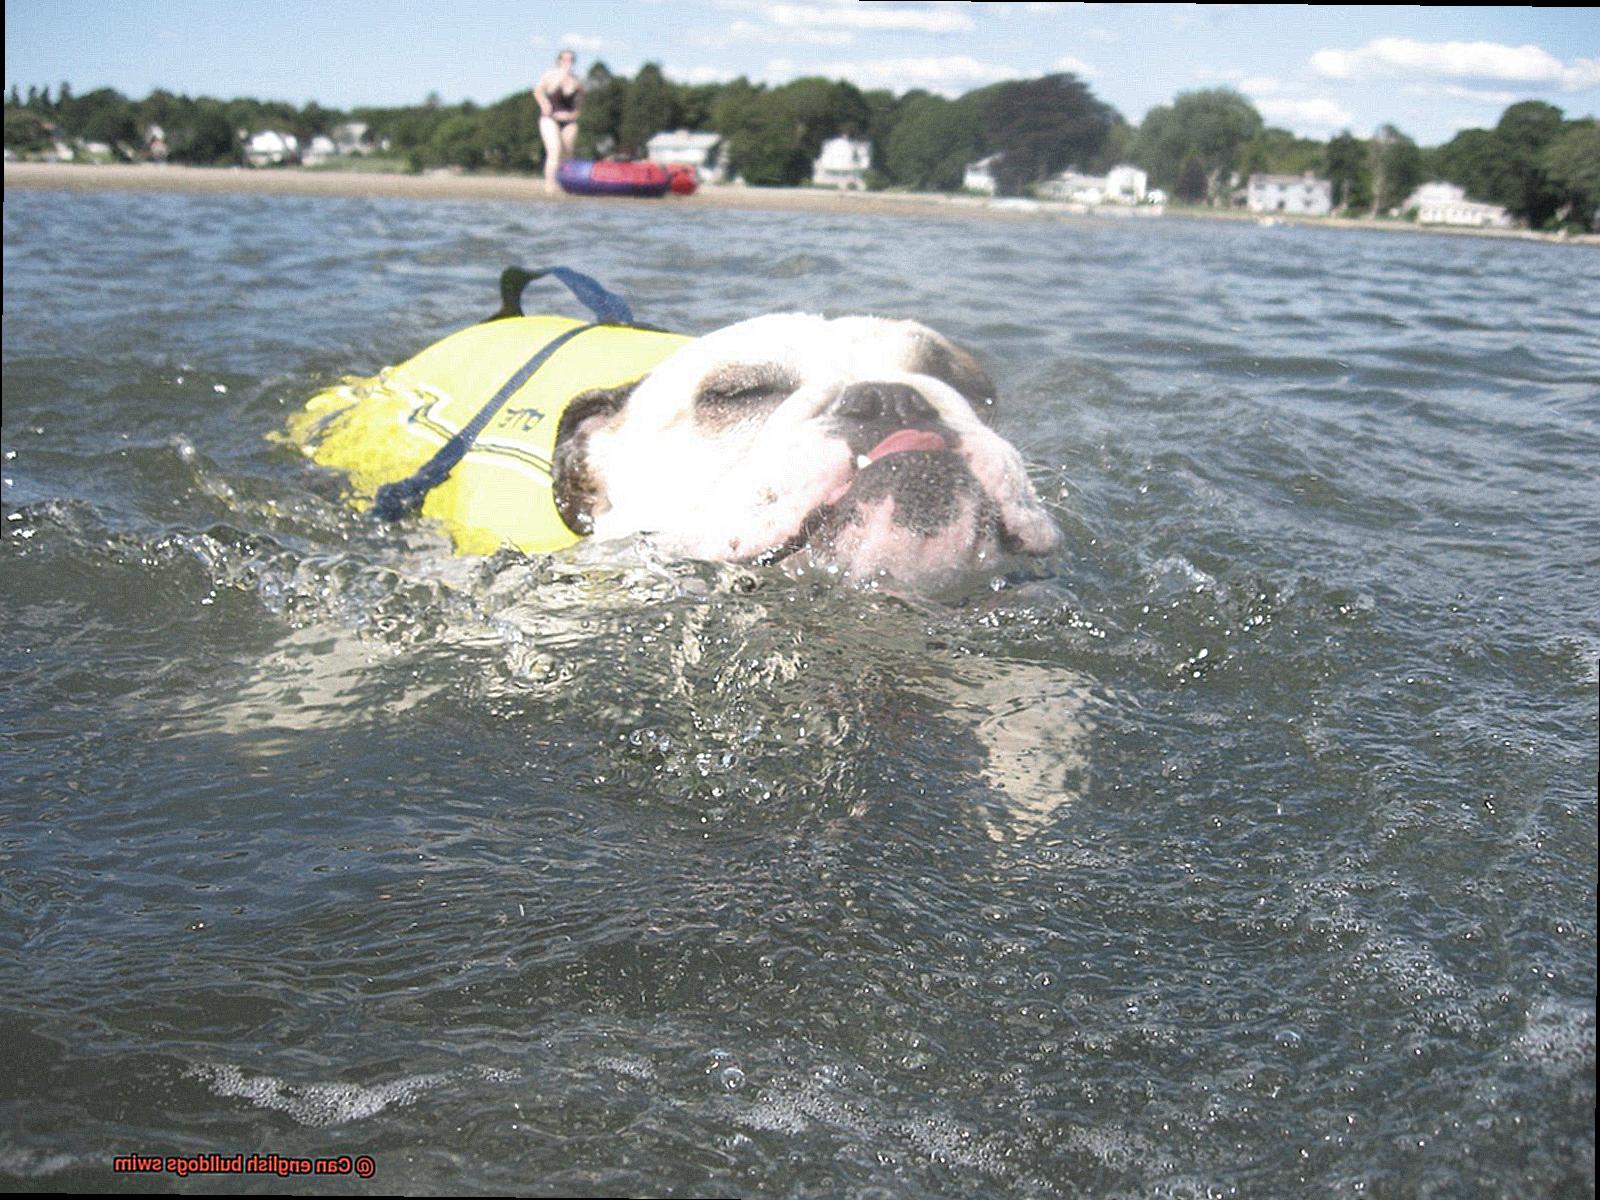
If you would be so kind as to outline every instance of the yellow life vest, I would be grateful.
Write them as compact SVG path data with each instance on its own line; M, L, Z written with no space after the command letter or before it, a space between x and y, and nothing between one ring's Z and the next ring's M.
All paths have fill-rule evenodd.
M470 449L422 499L420 514L443 522L458 554L486 554L508 544L526 552L545 553L567 548L581 537L563 522L553 498L552 462L561 415L571 400L588 391L621 387L637 381L692 338L624 325L592 325L562 316L515 316L475 325L446 337L399 366L322 391L288 420L288 438L315 462L347 473L357 507L368 507L379 488L412 476L513 384L537 354L567 336L504 400L470 441Z

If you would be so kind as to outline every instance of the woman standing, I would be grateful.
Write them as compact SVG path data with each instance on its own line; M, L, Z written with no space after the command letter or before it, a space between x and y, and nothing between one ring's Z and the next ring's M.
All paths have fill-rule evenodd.
M542 113L539 124L545 151L544 173L548 193L557 189L557 172L562 161L575 154L577 128L584 92L582 81L572 72L576 57L572 51L563 49L557 56L557 66L544 73L533 91Z

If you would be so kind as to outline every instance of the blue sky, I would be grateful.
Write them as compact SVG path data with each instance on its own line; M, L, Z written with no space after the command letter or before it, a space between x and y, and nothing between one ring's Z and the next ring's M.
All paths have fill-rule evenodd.
M319 0L8 0L5 21L6 85L57 87L64 80L80 93L106 85L138 99L157 87L183 93L321 103L330 107L418 103L431 91L447 100L489 103L529 86L562 45L577 50L581 70L597 58L628 75L653 59L676 81L721 81L740 75L772 84L815 73L900 92L916 86L952 95L1001 79L1073 70L1132 123L1185 90L1228 85L1246 94L1270 124L1323 140L1346 127L1363 136L1388 121L1424 145L1439 144L1460 128L1492 125L1506 105L1521 99L1544 99L1573 116L1600 114L1600 12L1593 8L1050 4L819 0Z

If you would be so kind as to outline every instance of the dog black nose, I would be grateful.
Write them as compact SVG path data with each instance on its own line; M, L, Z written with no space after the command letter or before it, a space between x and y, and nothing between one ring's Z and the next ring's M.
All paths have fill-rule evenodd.
M865 381L851 384L840 392L834 403L834 414L840 418L866 424L906 428L935 422L938 417L937 410L914 388L904 383Z

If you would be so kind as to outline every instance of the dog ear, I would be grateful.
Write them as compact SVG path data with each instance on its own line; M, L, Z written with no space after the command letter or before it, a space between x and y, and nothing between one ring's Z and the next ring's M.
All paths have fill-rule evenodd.
M588 443L593 433L613 423L640 381L616 388L592 390L578 395L566 406L558 426L552 462L553 497L560 517L572 531L582 536L592 534L595 514L604 511L606 504L600 483L591 470L588 460Z
M917 339L917 348L908 369L916 373L929 375L948 384L967 400L978 417L986 424L992 426L998 415L996 388L984 370L971 355L932 330L924 330Z

